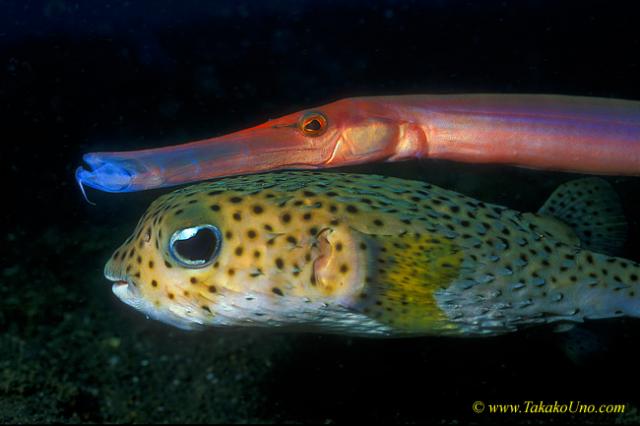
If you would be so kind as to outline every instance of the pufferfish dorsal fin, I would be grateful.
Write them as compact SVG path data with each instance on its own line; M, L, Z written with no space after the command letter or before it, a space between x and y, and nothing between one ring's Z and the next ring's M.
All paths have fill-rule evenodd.
M610 184L605 179L592 177L573 180L560 185L538 211L538 215L553 217L568 225L574 232L579 241L581 247L597 252L610 255L618 254L621 250L626 238L627 230L627 222L619 198ZM564 238L556 238L560 240L567 240Z
M433 235L426 233L406 232L399 235L371 235L357 232L358 238L370 251L368 269L361 299L357 304L357 309L374 319L404 333L413 334L435 333L456 334L457 325L448 318L438 305L435 298L436 292L450 286L453 281L457 280L463 269L468 269L462 249L451 240L439 235Z

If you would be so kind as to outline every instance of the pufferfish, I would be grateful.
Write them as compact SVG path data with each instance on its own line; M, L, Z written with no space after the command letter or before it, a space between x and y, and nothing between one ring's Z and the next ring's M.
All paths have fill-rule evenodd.
M640 315L639 263L612 256L626 236L626 222L617 196L605 180L590 177L562 184L537 213L524 213L480 201L427 183L382 176L308 172L287 172L233 177L191 186L160 197L148 208L131 237L115 252L104 268L116 297L150 317L183 329L193 329L208 326L258 326L365 336L410 336L423 335L478 336L499 335L528 326L555 323L560 327L590 319Z

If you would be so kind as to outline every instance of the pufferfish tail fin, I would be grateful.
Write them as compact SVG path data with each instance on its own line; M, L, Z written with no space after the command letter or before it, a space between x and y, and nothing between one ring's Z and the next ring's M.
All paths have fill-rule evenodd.
M580 241L580 246L592 251L610 255L615 255L620 253L625 241L627 233L627 222L618 196L610 184L602 178L591 177L573 180L559 186L539 210L537 214L555 217L571 227Z

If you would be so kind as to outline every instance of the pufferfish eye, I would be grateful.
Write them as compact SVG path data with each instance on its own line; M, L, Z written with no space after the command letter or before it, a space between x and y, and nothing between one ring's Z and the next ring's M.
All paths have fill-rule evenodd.
M169 251L171 255L180 265L190 268L201 268L210 264L217 256L220 250L222 239L220 230L216 227L208 224L185 228L175 231L172 235L169 242Z

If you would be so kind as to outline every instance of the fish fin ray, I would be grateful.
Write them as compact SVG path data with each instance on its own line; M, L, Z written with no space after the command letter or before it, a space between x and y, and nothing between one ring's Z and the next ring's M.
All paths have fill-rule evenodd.
M610 184L602 178L592 177L573 180L560 185L552 194L538 212L539 215L551 216L558 219L572 228L580 241L581 247L597 252L610 255L619 254L625 241L627 232L627 222L619 198Z

